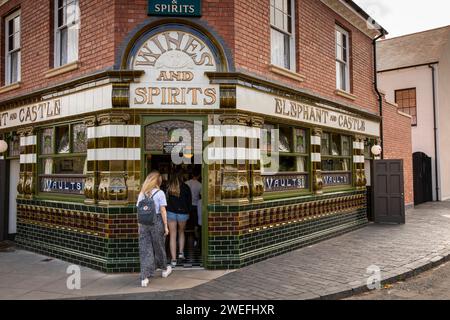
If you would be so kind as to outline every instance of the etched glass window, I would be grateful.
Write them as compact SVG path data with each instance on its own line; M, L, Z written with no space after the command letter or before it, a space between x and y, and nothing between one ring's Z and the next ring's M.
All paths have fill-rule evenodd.
M48 154L52 154L54 153L53 148L54 150L54 133L53 135L54 129L52 128L47 128L42 131L41 140L41 146L42 154L46 155Z
M322 135L321 147L322 169L324 184L325 187L351 185L352 181L351 179L352 163L352 140L350 136L324 132Z
M45 193L52 193L76 195L83 195L84 180L87 169L86 152L87 154L87 129L84 124L78 123L79 124L65 125L42 129L39 138L41 143L40 147L39 164L39 191Z
M75 124L77 125L73 125L72 129L73 131L72 135L73 143L72 141L73 148L73 152L76 153L83 153L87 152L87 129L85 125L83 124Z

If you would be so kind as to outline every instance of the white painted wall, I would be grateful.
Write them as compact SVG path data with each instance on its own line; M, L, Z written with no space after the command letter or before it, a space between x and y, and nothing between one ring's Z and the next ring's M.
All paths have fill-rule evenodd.
M440 154L440 173L441 195L441 200L446 200L450 199L450 38L439 61L437 80L438 84L437 95L439 111L439 138L440 148L439 146Z
M413 153L418 152L423 152L432 158L433 186L432 184L433 194L433 199L436 199L435 181L436 177L435 172L435 155L434 132L433 100L432 87L432 74L431 69L427 66L410 68L378 73L379 89L386 94L387 101L395 104L395 91L403 89L416 88L417 98L417 126L412 128L412 145ZM449 151L450 153L450 145L448 145Z

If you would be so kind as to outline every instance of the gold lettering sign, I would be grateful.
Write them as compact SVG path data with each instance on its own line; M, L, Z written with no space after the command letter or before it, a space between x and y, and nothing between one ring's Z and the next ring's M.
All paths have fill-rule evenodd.
M51 98L27 105L19 106L15 108L4 111L0 111L0 130L5 130L11 128L37 124L46 121L54 121L68 117L75 116L79 117L83 114L112 108L112 101L111 97L112 85L107 83L106 85L82 90L55 98Z
M259 114L276 116L277 118L294 120L301 126L307 125L340 130L353 133L360 133L367 136L380 137L380 125L379 121L364 117L342 109L324 103L316 102L310 102L305 99L286 99L285 97L238 85L236 88L237 108L244 111L248 111Z
M13 123L14 125L31 124L37 122L43 121L54 118L60 116L61 112L61 99L40 103L11 110L7 112L0 114L0 127L10 127Z
M192 34L177 30L172 30L159 33L146 40L137 52L132 62L132 68L136 70L146 71L140 82L131 85L131 106L137 108L219 108L219 87L211 84L204 72L216 71L217 67L213 52L202 40Z
M314 123L318 125L330 126L341 129L360 132L366 132L366 120L360 119L349 115L336 113L332 111L309 105L279 98L275 98L275 112L277 115L281 115L310 123Z

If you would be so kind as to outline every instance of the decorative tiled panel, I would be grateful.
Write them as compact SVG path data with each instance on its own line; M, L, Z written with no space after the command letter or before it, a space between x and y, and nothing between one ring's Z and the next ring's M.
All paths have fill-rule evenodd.
M139 271L139 248L136 215L134 207L110 208L35 200L18 200L18 227L16 240L18 244L30 250L35 251L68 261L107 272L134 272Z
M366 209L366 192L350 192L346 193L301 198L294 200L276 201L255 206L248 206L240 211L233 207L228 207L228 209L209 213L209 230L207 267L213 269L239 268L249 264L323 240L364 226L368 223Z

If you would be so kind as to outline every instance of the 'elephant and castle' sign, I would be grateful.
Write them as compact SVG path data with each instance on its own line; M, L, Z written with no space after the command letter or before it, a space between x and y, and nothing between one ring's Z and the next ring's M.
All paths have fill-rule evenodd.
M131 84L130 89L131 93L130 106L136 108L181 109L187 108L216 109L220 107L219 86L210 84L210 80L204 73L217 71L217 64L213 52L206 43L192 33L175 29L168 29L153 35L140 46L131 60L131 67L135 70L141 70L145 72L138 83Z

